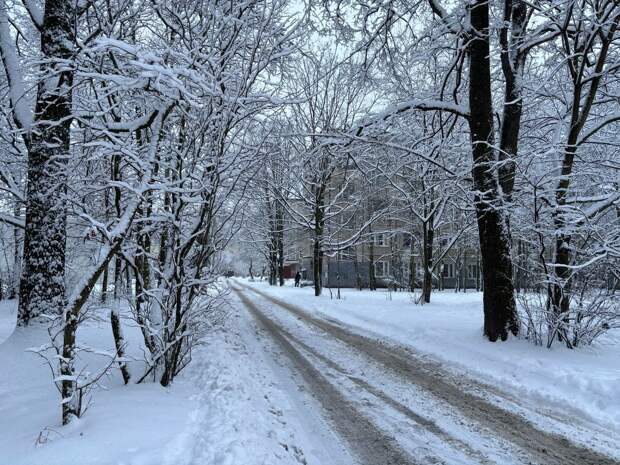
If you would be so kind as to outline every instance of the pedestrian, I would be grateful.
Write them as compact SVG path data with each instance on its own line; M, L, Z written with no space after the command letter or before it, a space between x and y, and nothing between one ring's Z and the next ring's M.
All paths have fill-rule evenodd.
M295 281L295 287L300 287L301 275L301 274L298 270L297 272L294 279Z

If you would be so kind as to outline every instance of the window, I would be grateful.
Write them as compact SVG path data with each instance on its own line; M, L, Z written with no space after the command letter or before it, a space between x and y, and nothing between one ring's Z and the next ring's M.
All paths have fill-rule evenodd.
M468 277L472 279L474 279L478 278L478 265L476 264L469 264L468 267Z
M374 234L374 245L381 246L386 246L387 244L387 238L385 233L378 233Z
M454 273L454 264L452 263L445 263L447 264L443 264L442 271L442 277L447 278L454 278L455 274Z
M389 262L383 261L379 261L374 264L375 268L375 276L378 277L387 277L389 274Z

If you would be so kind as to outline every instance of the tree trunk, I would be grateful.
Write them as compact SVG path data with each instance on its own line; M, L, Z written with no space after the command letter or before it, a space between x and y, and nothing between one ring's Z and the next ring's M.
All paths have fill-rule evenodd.
M278 202L276 205L276 215L277 237L277 266L279 286L284 286L284 243L283 245L284 233L283 214L282 207Z
M117 304L118 301L114 301L114 306L110 313L111 324L112 328L116 351L118 356L121 360L118 362L124 383L128 384L130 380L130 374L126 363L123 359L124 355L125 344L120 320L119 311Z
M58 0L46 0L40 40L42 60L41 71L42 78L38 84L34 118L34 129L30 134L27 144L28 152L28 163L23 263L20 285L20 296L18 321L25 326L33 318L43 313L61 314L66 302L65 289L66 207L66 165L69 155L72 106L73 67L67 63L72 59L75 36L73 28L75 20L75 3Z
M80 413L79 404L79 400L75 397L79 395L76 391L76 382L73 378L75 375L74 365L76 332L78 320L77 315L72 312L67 312L65 319L65 325L63 333L63 344L62 357L59 361L60 374L65 377L61 384L62 408L62 422L64 426L71 421L73 417L78 417Z
M315 237L313 251L313 272L314 286L315 296L320 296L322 291L322 256L319 237Z
M527 6L525 0L506 0L504 6L504 22L500 32L501 61L505 84L505 90L500 138L499 160L503 162L499 168L499 181L506 201L510 201L514 187L520 127L521 123L522 108L521 75L525 60L525 52L519 50L525 38L525 27L527 20ZM509 24L511 28L511 38L507 37Z
M432 290L433 251L434 233L434 228L432 224L433 219L431 217L430 221L423 225L423 280L422 287L423 303L430 303Z
M374 249L374 237L371 230L369 249L369 290L374 291L376 290L376 279Z
M125 347L125 344L120 322L119 312L120 304L120 291L122 279L122 265L121 258L117 256L115 259L115 275L113 299L112 308L110 312L110 319L113 336L118 357L123 359L125 355L124 351ZM130 381L130 374L124 361L119 361L119 366L125 385ZM104 272L109 267L105 266Z
M484 333L490 341L506 340L509 331L516 335L519 329L518 325L512 278L513 271L508 227L503 208L503 201L495 166L494 136L491 85L489 33L489 6L487 0L475 0L469 6L473 37L469 41L470 63L469 90L470 116L469 121L473 160L473 176L476 193L475 204L479 233L482 262L484 291L483 297L484 317Z
M108 287L109 271L107 266L106 266L103 272L102 282L101 299L101 303L105 305L107 298Z
M322 206L322 195L318 194L314 212L315 227L314 232L315 232L313 254L313 266L314 284L315 296L320 296L322 291L322 265L323 253L322 244L324 229L324 216Z

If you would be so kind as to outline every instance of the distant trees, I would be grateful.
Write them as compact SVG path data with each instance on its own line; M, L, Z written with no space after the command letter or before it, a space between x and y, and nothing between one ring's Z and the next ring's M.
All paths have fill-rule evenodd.
M362 206L347 195L356 179L355 171L346 148L330 142L330 138L337 138L339 133L348 130L358 118L365 114L370 103L365 93L365 88L356 75L353 67L338 67L335 55L324 54L315 56L309 55L303 59L291 83L291 91L300 102L291 105L288 129L290 133L288 146L290 161L289 171L291 178L285 191L280 193L280 202L284 205L291 222L300 230L311 237L314 291L316 296L320 296L323 286L323 261L326 253L333 253L352 244L359 238L359 234L368 224L353 227L354 212ZM325 69L334 71L325 73Z
M377 180L386 186L386 190L394 200L389 216L398 225L397 230L409 238L409 287L412 291L418 286L422 288L420 303L429 303L433 286L446 256L472 222L467 220L455 225L448 221L450 211L467 210L466 180L469 165L463 162L463 139L458 125L453 125L444 133L444 121L439 113L423 113L419 115L409 115L401 120L393 122L392 137L358 138L358 143L364 142L370 146L369 152L374 151L375 157L369 156L365 166L379 174ZM421 279L416 268L416 256L421 263ZM441 241L440 235L444 231L450 235L449 240Z

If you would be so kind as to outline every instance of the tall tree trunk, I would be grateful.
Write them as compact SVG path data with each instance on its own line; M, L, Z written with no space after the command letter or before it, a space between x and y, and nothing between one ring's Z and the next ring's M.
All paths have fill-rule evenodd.
M324 223L323 212L319 202L318 201L314 211L315 221L315 232L313 252L313 272L315 296L320 296L322 291L322 262L323 256L322 243L324 228Z
M322 291L322 257L320 241L319 237L315 236L314 242L313 253L313 275L315 296L320 296Z
M125 344L120 321L120 291L122 279L122 264L121 259L118 255L115 259L115 275L113 301L110 313L110 319L113 336L118 357L123 359L125 355ZM124 383L127 384L131 378L126 363L121 360L118 365L121 372Z
M284 232L283 215L282 206L278 203L276 205L276 215L277 237L277 253L278 259L277 264L279 285L284 287Z
M519 329L518 325L512 278L513 271L508 226L503 208L503 200L495 165L494 137L490 64L489 25L489 9L488 0L475 0L469 5L472 36L469 43L470 61L469 92L470 116L469 121L473 160L473 176L476 193L475 205L479 232L484 288L483 300L484 314L484 333L490 341L506 340L509 331L516 335Z
M376 274L375 265L374 242L374 237L371 233L371 239L369 245L369 290L374 291L376 290Z
M500 150L497 156L502 163L499 168L499 182L506 201L510 201L514 187L516 168L516 158L518 151L518 145L522 111L521 76L526 56L525 52L520 49L525 39L525 28L527 21L527 6L525 0L506 0L504 4L504 22L500 32L501 61L505 84L505 90L500 138ZM508 29L510 25L510 38Z
M433 218L431 217L429 221L423 224L423 273L422 294L424 303L430 303L432 290L433 253L434 233Z
M125 345L121 327L119 311L120 305L120 294L122 279L122 260L120 256L116 256L114 260L114 283L113 300L110 312L110 320L112 332L118 357L122 359L124 356ZM111 161L111 177L112 181L117 182L121 181L120 162L120 155L114 154ZM114 194L114 209L117 218L120 218L122 213L121 196L121 191L118 186L114 186L113 190ZM119 366L125 385L130 381L130 375L125 362L121 361ZM103 278L106 289L108 278L108 265L106 265L103 271ZM136 307L137 314L140 314L141 308L137 302Z
M75 14L75 2L56 0L46 0L40 39L42 59L41 72L42 78L38 85L33 126L28 142L28 170L23 259L23 268L20 282L19 323L25 325L43 312L61 314L66 302L65 287L66 209L66 166L69 155L72 105L73 67L67 64L73 58Z

